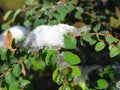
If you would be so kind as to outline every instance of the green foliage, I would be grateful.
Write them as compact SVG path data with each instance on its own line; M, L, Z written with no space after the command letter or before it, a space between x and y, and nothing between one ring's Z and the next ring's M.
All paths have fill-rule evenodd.
M109 8L103 7L108 4L106 3L102 6L98 6L104 2L101 0L59 0L61 2L55 3L59 1L57 0L39 0L41 1L35 0L25 0L25 3L23 7L12 10L7 11L3 16L3 21L1 24L1 32L8 29L14 25L20 25L30 27L31 31L38 26L43 25L55 25L61 23L69 24L69 25L77 27L81 27L87 25L92 29L86 32L79 33L71 33L64 35L64 45L61 49L58 45L57 49L53 49L52 46L49 50L47 47L29 53L28 48L18 47L15 42L14 45L17 49L14 53L8 49L0 48L0 87L4 90L54 90L52 89L59 90L94 90L98 89L103 90L103 89L108 90L116 90L116 82L120 80L119 62L120 58L120 32L119 34L120 24L119 25L120 16L119 18L120 10L116 11L115 7L117 8L118 6L114 6L115 10L112 10L113 7ZM114 0L109 0L114 2ZM52 76L52 82L50 78L51 78Z
M76 66L71 66L70 68L72 69L72 73L70 74L74 77L75 76L80 76L81 74L80 69Z
M53 81L57 83L60 82L60 78L59 69L56 69L56 71L55 69L53 73L52 76Z
M98 32L100 30L101 24L97 24L93 29L93 31Z
M112 58L120 54L120 52L119 48L112 46L109 47L110 53L110 57Z
M6 23L3 23L1 27L3 29L1 30L6 30L10 28L10 25Z
M19 64L16 64L13 69L12 73L17 77L21 74L21 70L22 70Z
M95 50L97 51L101 51L103 48L104 50L105 44L104 42L98 42L95 46Z
M80 7L76 7L77 12L75 14L75 18L79 18L82 14L84 11L84 9Z
M47 54L45 59L45 63L48 65L55 62L58 57L58 52L55 50L49 50Z
M80 63L80 58L76 55L70 52L64 52L64 58L63 56L64 61L65 61L71 65L75 65Z
M99 79L98 81L97 79L98 89L107 89L108 85L108 82L104 79Z
M5 78L6 82L10 85L14 83L15 81L15 77L11 72L7 72L5 76ZM11 84L11 82L12 82L12 83Z
M76 44L77 42L75 38L70 37L66 35L64 37L65 48L68 49L75 49L76 48Z

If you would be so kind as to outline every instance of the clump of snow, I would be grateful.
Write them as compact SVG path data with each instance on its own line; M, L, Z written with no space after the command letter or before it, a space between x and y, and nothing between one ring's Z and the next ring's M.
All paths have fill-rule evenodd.
M0 48L6 48L5 40L6 34L7 31L9 30L12 34L13 38L15 38L16 42L18 42L24 39L29 32L30 30L31 29L26 27L20 26L15 26L11 27L11 28L3 32L0 36Z
M120 81L116 82L116 88L119 90L120 88Z
M24 47L27 47L34 50L38 50L43 48L44 47L64 47L64 34L72 33L76 32L75 33L85 32L83 31L88 31L90 28L87 26L85 26L81 28L76 28L73 26L72 26L65 24L60 24L52 26L46 25L42 25L37 27L31 32L29 34L24 43Z

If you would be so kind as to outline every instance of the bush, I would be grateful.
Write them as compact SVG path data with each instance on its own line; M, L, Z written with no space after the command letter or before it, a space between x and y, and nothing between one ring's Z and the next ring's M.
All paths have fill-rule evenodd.
M14 11L10 10L5 13L3 17L3 21L1 25L1 33L9 29L10 32L6 32L6 37L5 34L1 34L0 39L0 45L3 40L4 42L5 48L1 47L0 52L0 87L4 90L58 90L92 90L101 89L110 90L119 89L119 77L120 73L119 69L120 49L119 31L120 27L119 18L120 20L119 13L120 13L119 6L120 3L113 0L59 0L59 3L57 3L57 0L39 0L41 1L33 0L26 0L25 5L21 8ZM23 38L19 41L19 45L16 38L17 37L12 36L12 32L11 27L18 25L26 27L31 30L24 42ZM58 35L49 31L48 29L53 29L52 27L55 25L61 25L58 30ZM68 30L63 32L59 30L63 29L67 30L67 26L71 29L77 29L77 31L72 31ZM51 44L52 40L60 44L56 47L52 47L53 43ZM40 26L46 27L47 32L43 33L40 33L43 31ZM37 31L38 26L42 30L35 34L35 30ZM43 40L47 37L48 42L40 41L38 40ZM28 42L25 47L23 47L21 43L25 43ZM23 35L25 34L26 31L22 31ZM60 38L57 39L60 31ZM43 44L36 45L41 42ZM66 46L60 45L64 43ZM88 27L92 28L89 31ZM14 35L19 35L19 32ZM87 26L87 29L83 28ZM63 38L65 42L62 42ZM48 40L49 36L51 39ZM28 43L31 41L33 43ZM60 23L64 23L62 25ZM110 6L113 5L113 7ZM54 29L57 30L57 28Z

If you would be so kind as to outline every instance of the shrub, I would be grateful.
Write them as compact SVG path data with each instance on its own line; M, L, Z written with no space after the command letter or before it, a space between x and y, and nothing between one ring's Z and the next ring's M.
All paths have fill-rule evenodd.
M49 1L43 0L38 1L36 0L26 0L25 5L21 8L14 11L10 10L4 14L2 23L1 27L2 33L0 37L0 45L2 41L4 44L2 45L6 47L1 47L0 52L0 85L3 90L40 90L38 89L45 90L52 89L59 90L79 90L108 89L112 90L113 89L119 89L119 73L120 75L119 66L120 45L119 34L119 25L120 27L119 18L120 20L119 14L120 12L118 8L119 1L117 4L112 0L107 1L83 0L60 0L58 4L56 0L47 0ZM27 36L23 31L23 34L27 37L16 43L17 38L13 36L15 35L19 35L19 32L15 34L9 30L13 26L23 26L32 31L30 31ZM111 9L111 2L115 4Z

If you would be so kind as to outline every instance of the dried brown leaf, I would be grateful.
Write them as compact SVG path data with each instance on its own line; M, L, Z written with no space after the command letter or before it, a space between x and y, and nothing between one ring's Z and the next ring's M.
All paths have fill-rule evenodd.
M12 46L13 38L12 33L8 30L6 33L5 41L6 45L7 48L14 52L16 49L13 49Z
M26 75L26 71L25 67L23 63L21 63L22 67L22 73L25 77Z

